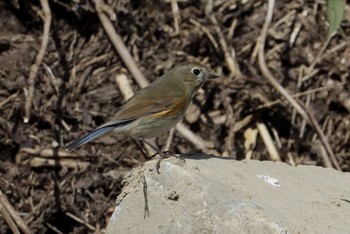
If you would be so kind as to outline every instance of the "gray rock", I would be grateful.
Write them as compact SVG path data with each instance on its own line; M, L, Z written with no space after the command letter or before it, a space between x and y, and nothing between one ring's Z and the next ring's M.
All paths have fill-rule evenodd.
M143 166L131 171L125 181L125 186L122 193L117 200L117 205L107 228L107 233L350 233L350 174L314 166L302 166L292 167L286 164L266 161L240 161L203 155L193 155L187 157L185 166L178 158L172 158L162 161L159 175L155 170L155 161L146 162ZM147 193L149 212L149 216L145 216L144 179L147 185Z

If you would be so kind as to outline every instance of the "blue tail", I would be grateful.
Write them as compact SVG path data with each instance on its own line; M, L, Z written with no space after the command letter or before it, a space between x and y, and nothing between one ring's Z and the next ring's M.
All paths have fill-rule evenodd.
M94 139L102 136L112 131L116 127L114 126L104 126L106 127L98 128L90 132L78 139L68 144L65 148L65 149L69 151L74 149L89 142Z

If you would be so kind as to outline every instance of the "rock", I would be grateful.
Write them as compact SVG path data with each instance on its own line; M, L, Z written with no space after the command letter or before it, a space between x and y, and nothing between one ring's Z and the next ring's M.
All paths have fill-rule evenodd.
M293 167L283 163L276 163L268 161L238 161L230 159L198 154L186 157L186 165L181 164L179 159L173 157L162 161L159 175L155 169L155 161L148 161L142 166L131 171L125 181L125 186L117 201L117 205L107 228L107 233L350 233L350 174L314 166L301 166ZM144 178L147 185L147 193L149 216L145 216Z

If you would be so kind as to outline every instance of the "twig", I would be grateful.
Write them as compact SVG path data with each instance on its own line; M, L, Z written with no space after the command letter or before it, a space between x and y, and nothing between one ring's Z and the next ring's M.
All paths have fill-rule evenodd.
M250 160L252 157L254 148L255 148L257 140L258 131L259 130L255 128L253 129L249 127L244 131L244 140L245 158L246 160Z
M190 17L189 22L198 27L204 32L216 50L217 49L219 48L218 44L213 36L208 29L201 24L197 21L191 18Z
M257 123L257 128L262 139L270 156L270 158L274 161L281 161L281 159L277 150L270 134L265 124L261 123Z
M134 94L133 90L132 89L130 84L126 75L122 73L123 74L117 74L115 78L115 80L120 91L122 95L124 100L126 100L133 96Z
M333 37L328 37L326 41L323 45L318 53L315 58L311 65L307 68L306 72L307 73L303 76L302 81L304 81L308 80L311 76L308 75L313 71L313 70L315 66L320 60L322 56L322 55L327 48L330 42Z
M274 4L275 0L268 0L268 9L264 25L257 43L259 43L259 50L258 54L259 66L263 75L274 88L292 105L303 118L307 120L307 121L315 130L319 137L326 152L328 157L324 157L323 160L326 162L331 158L333 165L336 169L341 170L341 169L336 159L327 139L319 126L319 125L313 116L309 111L305 111L305 107L300 104L293 99L290 95L275 79L267 67L265 59L264 48L265 43L269 26L272 19Z
M84 171L90 164L89 162L84 162L73 159L58 159L60 160L45 158L35 157L23 161L21 164L22 165L28 166L36 168L45 167L51 167L55 168L60 167L65 167L73 169L78 170Z
M174 21L175 34L178 34L180 30L179 23L180 19L180 15L179 8L177 2L177 0L171 0L171 4L172 10Z
M19 230L13 220L10 215L2 204L0 202L0 213L4 218L6 222L14 234L20 234Z
M65 214L66 216L71 218L77 222L82 224L86 226L86 227L92 231L96 231L95 227L94 227L84 220L80 218L69 212L65 212Z
M106 53L92 58L85 59L87 60L85 61L83 61L75 66L76 71L80 71L85 69L90 66L91 66L96 63L106 62L111 57L111 53Z
M322 91L327 90L334 88L335 87L323 86L325 87L321 87L309 90L303 91L305 92L300 92L291 96L294 98L295 98L310 94ZM265 108L271 107L277 104L283 103L282 102L282 100L280 99L266 103L263 104L258 106L253 109L255 111ZM343 82L338 84L340 86L342 86L348 83L349 82Z
M48 80L53 87L58 97L60 94L59 87L59 83L54 74L52 70L49 66L44 63L43 62L43 66L46 71L47 75L48 76L44 76L45 78L48 77Z
M103 11L104 6L105 4L100 0L95 0L95 7L101 22L111 42L115 48L128 69L129 71L135 79L139 86L142 88L148 85L148 82L144 76L138 68L138 67L127 48L124 43L120 35L117 34L112 23L111 22L108 18Z
M169 133L168 136L166 143L164 147L164 150L162 151L169 151L174 135L175 131L176 128L172 128Z
M78 156L75 154L64 151L61 151L55 152L55 150L51 148L38 148L40 147L28 148L24 147L22 148L21 148L17 154L17 155L21 154L25 154L36 155L40 157L49 158L57 157L62 158L75 158Z
M0 110L2 107L3 106L9 102L13 99L14 99L18 96L19 92L17 90L17 92L11 95L0 102Z
M236 29L237 23L237 19L235 18L232 22L228 32L227 35L228 38L233 38L235 29Z
M236 60L235 59L235 52L233 48L231 48L231 53L229 47L227 44L225 37L220 28L217 20L215 15L212 10L213 8L213 2L212 0L207 2L206 8L205 10L207 15L214 26L214 28L219 38L219 42L224 53L225 60L228 67L232 75L238 78L243 77L238 64Z
M290 165L294 167L296 166L296 164L291 153L289 151L287 154Z
M77 155L62 151L55 152L55 150L51 148L42 148L37 147L33 148L21 148L15 157L17 164L23 165L27 165L31 167L56 167L60 166L65 167L76 169L85 170L90 163L88 162L81 161L77 159Z
M65 234L62 232L56 227L47 222L44 223L54 232L58 234Z
M13 220L17 225L23 233L28 234L34 233L31 230L25 223L10 203L0 188L0 210L2 206L5 211L7 211ZM13 230L15 230L11 228L13 227L10 228Z
M291 34L290 35L289 43L289 47L292 47L294 44L301 30L302 26L302 25L299 21L294 27Z
M180 123L178 124L177 124L176 128L179 132L179 133L193 144L196 148L201 149L206 149L210 148L209 143L205 142L202 138L196 135L185 126L184 124Z
M31 66L31 70L29 75L28 82L29 87L28 94L25 104L25 114L23 119L24 123L28 123L30 118L30 111L33 99L34 91L35 80L37 76L39 68L43 60L47 47L49 39L50 28L51 24L51 13L50 8L48 2L48 0L40 0L44 14L44 25L43 36L41 46L36 58L35 63Z
M226 115L226 123L225 123L227 130L228 128L228 133L224 141L224 149L223 154L224 156L228 156L232 155L234 145L233 145L235 133L233 130L235 126L236 120L235 116L234 118L234 113L232 105L232 101L230 97L226 96L228 97L225 97L224 102L223 102Z

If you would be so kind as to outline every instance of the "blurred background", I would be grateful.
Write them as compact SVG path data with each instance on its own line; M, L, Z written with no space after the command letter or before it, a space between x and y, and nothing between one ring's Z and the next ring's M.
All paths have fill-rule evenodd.
M121 75L125 75L133 92L140 90L140 85L112 44L103 27L94 1L69 1L53 0L48 2L51 15L48 41L36 77L28 79L41 47L45 18L42 1L0 1L0 178L1 198L6 197L17 213L34 233L75 233L100 232L107 224L115 205L115 199L122 189L121 181L131 169L143 163L142 154L130 140L116 136L103 137L69 153L64 151L63 146L106 121L125 101L123 86L118 81ZM194 99L182 124L195 135L185 136L178 130L173 132L169 149L176 153L189 153L202 152L241 160L245 159L282 161L293 166L301 164L334 167L334 162L325 151L315 130L265 79L258 61L258 40L266 17L267 1L233 0L200 1L188 0L162 0L158 1L110 0L104 2L102 9L137 66L150 83L178 63L185 61L197 61L207 66L217 74L221 74L220 78L206 83ZM266 64L273 76L304 108L320 126L341 170L350 172L350 94L349 75L350 55L349 38L350 8L346 5L341 27L326 47L329 30L326 1L301 1L276 1L273 11L273 18L268 30L265 47ZM157 146L164 148L169 138L169 134L156 139ZM0 219L0 233L12 233L4 219ZM29 102L31 91L34 95Z

